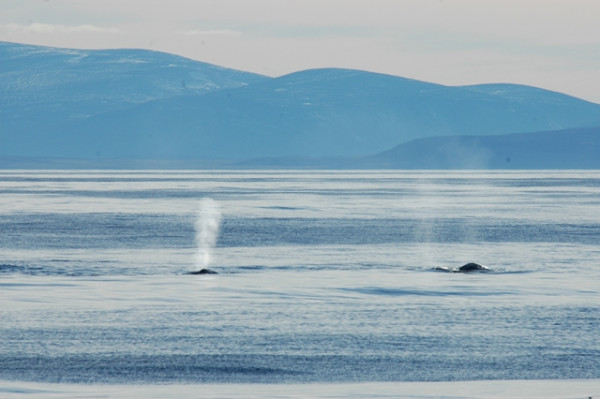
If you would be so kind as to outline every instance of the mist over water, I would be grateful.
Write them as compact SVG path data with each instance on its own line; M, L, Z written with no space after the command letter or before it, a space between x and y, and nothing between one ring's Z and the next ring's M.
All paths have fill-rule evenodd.
M198 269L205 268L211 265L213 248L216 246L219 234L222 216L219 204L214 200L208 197L200 200L195 225L195 239L197 250L195 260L195 264Z

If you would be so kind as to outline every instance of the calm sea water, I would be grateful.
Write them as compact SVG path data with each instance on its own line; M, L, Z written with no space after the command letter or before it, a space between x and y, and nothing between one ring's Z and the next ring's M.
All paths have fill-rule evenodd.
M345 171L0 171L0 380L105 384L176 383L302 383L494 380L517 379L600 379L600 171L445 172ZM492 268L492 273L447 273L434 270L438 266L453 268L474 261ZM195 237L206 223L220 227L215 247ZM186 275L204 266L220 273L215 275Z

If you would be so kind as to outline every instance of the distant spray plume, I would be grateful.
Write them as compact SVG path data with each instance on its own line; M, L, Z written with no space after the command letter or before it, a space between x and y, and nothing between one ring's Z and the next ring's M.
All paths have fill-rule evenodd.
M196 260L196 266L199 268L207 267L211 262L212 250L215 246L218 238L221 220L221 213L220 208L217 202L210 198L203 198L200 202L195 225L195 239L197 247Z

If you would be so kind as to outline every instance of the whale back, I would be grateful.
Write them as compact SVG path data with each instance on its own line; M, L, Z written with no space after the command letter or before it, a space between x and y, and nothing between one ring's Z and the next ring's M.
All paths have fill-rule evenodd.
M460 267L458 271L461 272L484 271L488 271L490 270L486 267L481 265L473 262L470 262Z
M186 273L187 274L194 275L211 274L218 274L217 272L209 269L205 269L205 268L198 271L194 271Z

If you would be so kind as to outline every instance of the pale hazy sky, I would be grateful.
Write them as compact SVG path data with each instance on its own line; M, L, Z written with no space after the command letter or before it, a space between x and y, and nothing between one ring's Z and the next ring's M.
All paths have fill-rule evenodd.
M569 94L600 103L600 0L0 0L0 40L24 43L77 48L140 48L164 51L223 66L275 76L309 68L338 67L362 69L450 85L490 82L507 82L533 85Z

